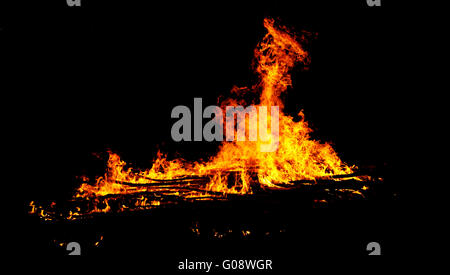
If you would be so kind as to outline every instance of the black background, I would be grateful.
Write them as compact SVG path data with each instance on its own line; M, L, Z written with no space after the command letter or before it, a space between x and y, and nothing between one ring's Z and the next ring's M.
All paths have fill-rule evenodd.
M318 213L313 211L298 216L302 224L316 224L306 229L300 225L293 226L297 232L284 240L268 243L263 241L227 243L211 243L207 241L195 251L166 247L167 261L176 261L176 255L260 255L275 257L293 240L300 241L295 248L299 254L367 254L364 245L373 240L385 243L386 254L394 255L402 250L403 223L409 214L403 209L404 182L394 174L400 169L396 164L404 116L401 106L408 105L408 91L404 88L402 72L407 71L405 43L411 36L411 21L401 7L384 0L382 7L368 7L365 1L298 1L193 3L189 2L158 4L147 1L82 1L82 7L69 7L62 1L47 1L17 2L12 13L6 12L1 33L7 40L12 85L11 93L16 104L13 126L20 146L16 147L17 167L23 174L18 195L22 204L26 225L21 233L44 252L65 254L49 248L46 226L26 217L26 206L29 200L70 198L76 185L75 177L81 174L101 174L105 160L98 160L91 153L103 153L110 149L120 154L123 159L139 167L148 168L157 150L191 159L208 156L218 145L204 142L175 144L171 141L170 130L174 121L170 117L171 109L178 105L193 106L193 97L203 97L204 106L215 104L219 95L226 95L233 85L250 87L257 80L251 69L254 48L264 35L263 18L269 17L297 32L304 30L318 34L308 45L312 62L307 71L295 67L293 74L293 85L284 97L286 104L285 111L292 115L303 109L307 120L315 131L312 137L331 143L344 161L361 166L372 165L383 171L389 185L389 194L395 193L400 200L391 201L390 195L363 209L345 206ZM85 232L111 230L110 237L98 254L128 254L149 253L144 244L154 246L157 242L145 232L131 240L117 232L134 232L156 225L145 217L125 218L129 225L118 228L116 222L108 220L86 225ZM170 221L162 214L155 214L154 221L169 224L149 232L158 232L189 223L189 209L169 214L184 221ZM198 214L208 221L215 211ZM286 217L292 218L297 212L287 211ZM294 235L307 235L308 241ZM177 243L184 241L182 234ZM60 232L54 228L47 232Z

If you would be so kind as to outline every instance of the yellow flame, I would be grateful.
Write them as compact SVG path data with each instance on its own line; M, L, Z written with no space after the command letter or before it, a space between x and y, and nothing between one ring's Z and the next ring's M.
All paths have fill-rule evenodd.
M292 85L290 70L298 63L306 65L310 62L309 56L296 37L283 27L277 27L272 19L265 19L264 23L267 33L254 51L255 55L256 72L259 76L260 81L249 89L235 87L232 92L237 94L249 91L259 95L259 106L278 106L280 111L279 118L279 142L278 149L273 152L261 152L260 147L268 141L238 141L222 143L218 154L203 162L188 162L182 159L168 160L166 156L158 152L151 168L146 170L136 170L132 168L126 168L127 164L115 153L109 152L109 158L106 172L102 177L98 177L94 186L84 181L77 191L75 198L96 198L112 194L129 194L143 192L161 191L161 187L155 187L147 185L158 180L166 180L196 176L209 178L209 182L196 191L181 193L177 190L173 190L171 194L188 198L207 196L207 191L222 194L252 194L252 184L257 184L264 188L277 188L282 184L289 186L292 181L303 180L311 180L341 174L349 174L353 172L354 167L350 167L341 161L337 154L330 144L313 140L310 136L311 130L304 118L304 113L300 111L297 119L283 113L283 103L279 97ZM136 201L136 206L146 207L160 205L158 200L147 203L147 198L142 197ZM111 208L107 200L102 201L107 205L90 212L108 212ZM243 104L233 99L226 99L223 104ZM37 210L31 202L32 212ZM268 112L268 121L270 126L270 112ZM269 131L269 140L273 139ZM171 192L166 187L165 192ZM71 212L70 217L75 215Z

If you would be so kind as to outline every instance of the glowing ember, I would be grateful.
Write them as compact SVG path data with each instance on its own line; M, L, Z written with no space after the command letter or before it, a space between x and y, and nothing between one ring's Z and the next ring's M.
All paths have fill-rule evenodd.
M298 63L306 65L310 62L308 54L294 35L290 34L286 28L275 26L274 21L266 18L263 23L268 32L255 50L256 71L260 77L260 82L250 88L234 88L233 93L253 93L260 96L258 101L247 103L257 106L279 106L279 142L277 150L269 152L260 149L260 147L270 145L273 138L270 131L257 141L243 141L223 142L218 153L205 162L188 162L182 159L168 160L163 154L159 153L150 169L144 171L126 168L126 164L117 154L110 152L106 174L97 178L93 184L86 181L78 188L73 200L85 202L82 206L72 210L67 214L59 214L61 218L72 219L92 213L114 211L130 211L134 209L150 209L165 204L168 197L186 200L215 199L225 199L228 194L244 195L254 193L256 186L260 189L296 188L300 181L308 181L308 184L314 184L315 180L329 178L336 175L347 175L353 173L356 167L350 167L341 161L330 144L319 142L311 139L309 135L312 131L305 120L303 113L299 112L297 121L292 117L283 113L283 103L280 99L280 95L285 92L291 84L290 70ZM32 213L36 213L46 220L57 215L53 204L45 209L41 206L37 206L31 202ZM245 105L236 100L228 99L222 102L222 106ZM271 116L269 111L267 120L270 125Z

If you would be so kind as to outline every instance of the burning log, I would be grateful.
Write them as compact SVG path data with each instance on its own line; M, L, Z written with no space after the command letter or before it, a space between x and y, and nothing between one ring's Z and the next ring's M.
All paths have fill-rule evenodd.
M141 178L146 179L150 181L158 182L162 182L166 183L171 182L181 182L185 181L198 180L207 179L207 177L206 176L200 177L202 176L188 176L179 178L167 179L158 179L141 176L137 175Z
M117 181L117 183L124 185L138 187L150 187L167 186L171 186L189 183L200 183L209 181L209 178L205 178L200 177L196 178L195 178L180 180L175 179L171 180L158 180L157 182L147 183L135 183L131 182Z
M127 211L138 211L149 210L161 207L168 207L184 202L217 201L228 201L232 202L241 201L248 199L252 201L270 201L272 196L276 194L283 196L287 195L291 198L295 193L304 200L309 198L312 203L327 202L331 200L335 200L344 195L349 199L364 198L367 189L379 183L377 180L367 181L363 182L355 178L344 179L340 176L340 180L331 179L317 179L313 185L312 181L294 181L289 184L279 185L276 187L255 189L254 193L245 195L239 194L229 194L215 191L207 190L205 182L199 182L195 184L183 182L179 182L176 184L172 182L167 186L161 185L145 185L135 192L130 192L127 194L111 194L100 196L87 200L81 197L73 199L66 207L58 210L54 209L54 204L46 208L33 206L34 212L40 212L40 216L46 220L75 220L90 217L93 215L109 212L116 213ZM140 184L132 183L131 184L133 188ZM131 183L125 183L120 183L126 185Z

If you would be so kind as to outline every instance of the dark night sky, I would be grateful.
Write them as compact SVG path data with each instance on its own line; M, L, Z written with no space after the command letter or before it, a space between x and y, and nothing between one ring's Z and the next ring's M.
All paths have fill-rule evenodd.
M155 4L151 1L83 1L82 8L70 8L62 1L16 2L13 12L3 16L1 34L6 39L9 70L12 74L11 102L16 103L13 126L16 137L19 170L29 167L23 201L72 194L76 176L85 173L101 174L104 163L95 159L91 153L103 153L108 149L118 152L127 161L148 168L157 148L172 154L177 152L187 158L196 158L214 150L217 144L200 143L176 144L171 141L170 130L174 121L170 117L171 109L178 105L193 106L193 97L203 97L204 106L215 104L218 96L227 94L233 86L252 86L256 80L251 68L254 48L264 35L263 19L269 16L296 32L304 30L318 34L308 45L312 60L307 72L298 67L293 70L293 86L285 94L286 112L293 115L303 108L307 120L315 131L314 138L333 143L338 153L345 161L359 165L394 166L406 114L404 108L408 107L411 95L404 85L409 50L406 42L412 39L411 17L389 1L383 1L383 7L368 8L364 0L344 1L256 1L244 4L239 2ZM46 180L35 181L45 176Z

